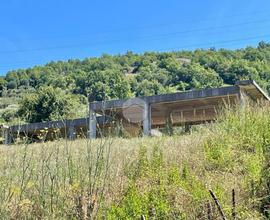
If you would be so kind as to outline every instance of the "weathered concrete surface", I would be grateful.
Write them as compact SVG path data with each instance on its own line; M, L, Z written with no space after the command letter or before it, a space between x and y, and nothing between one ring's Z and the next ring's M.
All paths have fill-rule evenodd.
M151 119L152 121L151 116L151 107L150 103L146 102L144 103L143 114L143 133L146 137L147 136L151 135Z
M97 120L96 113L90 109L89 112L89 137L91 139L95 139L97 134L96 135L97 131Z
M235 94L239 91L237 86L229 86L227 87L215 88L196 90L189 91L169 94L141 97L139 98L150 104L172 102L184 100L191 100L204 98L217 96L226 96L230 95ZM109 109L113 109L122 108L127 100L113 100L109 101L105 101L95 102L90 103L90 109L94 110L95 111L99 111Z

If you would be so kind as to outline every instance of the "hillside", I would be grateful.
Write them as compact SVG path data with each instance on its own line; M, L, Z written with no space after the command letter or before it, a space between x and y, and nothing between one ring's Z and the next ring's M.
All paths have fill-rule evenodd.
M139 219L143 214L146 219L219 219L220 215L214 202L209 193L209 188L213 191L222 207L227 219L234 219L232 213L236 213L236 219L269 219L270 207L270 190L269 186L270 176L269 162L270 126L270 105L265 105L225 111L216 124L195 128L190 135L180 136L169 136L150 138L136 138L132 139L110 138L91 141L83 139L74 141L65 141L61 140L31 145L22 144L12 148L2 146L0 150L1 158L0 168L1 172L0 187L0 211L2 219ZM232 203L232 189L235 189L236 206L234 211Z
M181 91L198 88L218 87L224 84L233 84L240 79L253 79L266 91L270 92L270 44L264 42L260 42L257 48L249 47L237 50L217 49L202 50L156 53L152 52L141 54L136 54L129 52L123 55L104 55L99 58L89 58L82 60L70 60L66 62L51 62L43 66L37 66L27 69L21 69L8 72L5 77L0 77L0 97L4 98L6 101L15 105L26 97L26 101L22 102L22 109L18 110L18 106L9 107L1 102L0 122L11 123L13 119L31 122L51 120L61 117L71 118L85 116L85 111L77 112L71 112L75 105L79 109L86 109L86 96L89 96L90 101L95 101L147 95L160 94L177 91ZM46 105L42 104L45 100L50 103L46 96L38 97L35 93L44 94L44 91L51 95L54 94L56 99L61 95L60 103L65 103L72 107L64 110L59 106L42 115L47 115L46 117L36 116L35 113L38 109L46 108ZM29 100L34 104L29 106Z

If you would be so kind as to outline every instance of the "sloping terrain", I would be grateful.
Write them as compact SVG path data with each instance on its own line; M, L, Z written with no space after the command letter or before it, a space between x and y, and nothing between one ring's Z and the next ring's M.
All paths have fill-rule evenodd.
M89 219L93 218L104 219L139 219L142 215L147 219L218 219L220 215L218 209L209 193L209 188L213 191L222 207L223 211L228 219L233 219L232 190L235 189L236 201L235 213L238 219L265 219L269 218L270 192L269 186L270 176L269 164L270 146L270 108L268 104L258 106L248 106L244 109L225 110L217 123L198 127L194 127L190 135L127 139L115 138L98 139L94 141L84 139L73 141L60 140L56 141L29 145L21 143L12 147L1 147L0 176L0 215L5 219L33 218L38 219Z

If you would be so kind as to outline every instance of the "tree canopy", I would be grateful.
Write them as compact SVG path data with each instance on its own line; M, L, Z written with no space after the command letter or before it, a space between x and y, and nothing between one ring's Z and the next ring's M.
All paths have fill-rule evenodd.
M46 90L48 97L46 103L60 102L59 97L55 97L54 94L61 92L77 102L81 96L88 97L90 101L95 101L126 98L134 96L139 96L159 94L175 91L182 91L191 89L216 87L226 84L234 84L237 80L248 79L256 80L266 91L270 92L270 44L265 42L260 42L257 47L248 47L243 49L233 50L221 49L217 50L214 48L207 50L198 49L194 51L154 52L149 52L142 54L135 54L130 51L123 55L116 55L112 56L105 54L97 58L89 58L82 60L74 60L51 62L43 66L36 66L32 68L9 71L4 77L0 77L0 97L10 97L14 96L25 97L25 95L30 93L29 97L22 99L22 104L28 98L30 103L28 106L24 104L25 111L37 111L30 121L50 120L56 116L53 110L47 114L40 112L40 117L38 112L45 108L45 104L34 107L32 103L36 103L38 95L33 94L36 92L41 96L40 91ZM58 108L58 114L67 116L67 113ZM49 107L57 108L57 106L49 105ZM44 95L43 99L47 99Z
M45 87L41 87L34 93L28 94L24 96L20 102L18 113L19 116L29 122L38 122L56 120L62 120L68 118L76 118L76 113L80 107L80 100L72 94L66 94L61 90L59 88L55 89L49 85Z

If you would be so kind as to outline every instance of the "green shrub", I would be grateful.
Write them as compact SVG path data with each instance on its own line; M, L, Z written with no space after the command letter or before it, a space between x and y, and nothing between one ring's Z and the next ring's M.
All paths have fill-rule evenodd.
M249 192L250 198L250 205L257 206L257 210L261 209L265 213L269 212L270 182L269 174L270 168L269 164L270 128L270 106L262 104L263 105L248 105L243 109L236 109L228 111L220 118L218 123L212 129L212 133L206 142L204 146L207 163L208 168L214 169L215 171L237 173L240 175L244 175L246 188ZM263 201L261 203L257 203L258 199Z
M3 111L0 116L5 122L12 122L16 117L17 119L18 114L17 116L17 110L15 109L7 109Z

